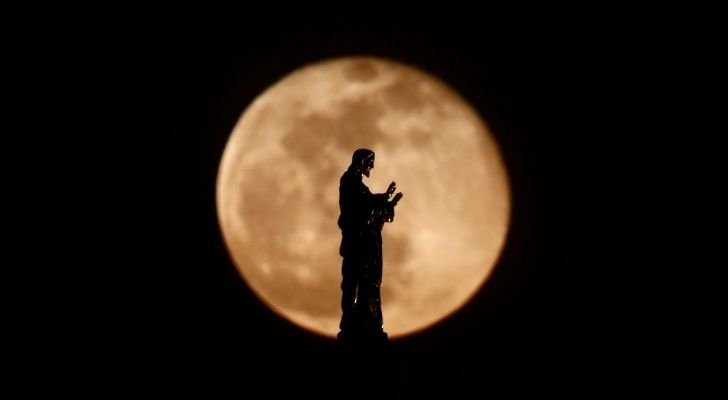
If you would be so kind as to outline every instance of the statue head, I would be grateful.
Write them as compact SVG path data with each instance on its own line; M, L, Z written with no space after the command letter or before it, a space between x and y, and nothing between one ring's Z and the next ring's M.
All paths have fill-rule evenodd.
M375 153L368 149L362 148L355 151L352 157L352 165L356 170L358 172L368 177L372 168L373 170L374 166Z

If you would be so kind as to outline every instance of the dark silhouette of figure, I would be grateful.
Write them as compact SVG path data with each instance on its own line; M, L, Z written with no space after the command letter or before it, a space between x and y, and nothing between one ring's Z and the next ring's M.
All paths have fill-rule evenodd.
M383 321L381 309L380 289L382 278L382 243L381 232L385 222L392 222L394 217L394 208L403 195L399 193L390 201L389 199L396 190L396 185L393 181L384 194L372 194L368 187L362 182L362 175L369 177L371 169L374 168L374 152L367 149L359 149L354 152L351 164L340 180L340 193L339 202L341 214L337 222L343 234L339 253L343 257L342 270L342 299L341 303L342 313L339 337L348 336L358 336L387 337L382 328Z

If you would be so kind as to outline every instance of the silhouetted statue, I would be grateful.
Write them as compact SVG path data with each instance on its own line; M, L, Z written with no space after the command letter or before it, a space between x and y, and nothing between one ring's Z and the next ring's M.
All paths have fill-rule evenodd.
M383 321L381 309L380 289L382 278L382 242L381 231L385 222L392 222L394 217L394 208L403 195L399 192L390 202L389 199L396 190L396 185L393 181L384 194L372 194L369 189L362 181L362 175L369 176L374 164L375 153L367 149L359 149L354 152L351 164L340 180L340 193L339 202L341 214L337 222L343 234L339 253L343 257L342 270L342 317L340 325L341 331L339 336L358 336L387 337L382 328Z

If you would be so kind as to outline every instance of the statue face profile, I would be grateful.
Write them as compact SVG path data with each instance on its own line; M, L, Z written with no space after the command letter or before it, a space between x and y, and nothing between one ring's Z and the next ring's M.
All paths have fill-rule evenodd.
M368 163L364 165L362 172L362 174L368 177L370 176L370 172L374 167L374 159L372 155L371 162Z

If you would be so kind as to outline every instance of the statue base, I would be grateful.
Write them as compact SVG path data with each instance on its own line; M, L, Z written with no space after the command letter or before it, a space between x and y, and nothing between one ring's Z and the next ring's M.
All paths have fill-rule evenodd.
M359 343L363 344L365 343L369 344L384 343L388 342L388 334L382 330L373 330L351 329L347 329L345 330L341 330L337 335L337 341L344 343L350 343L354 344Z

